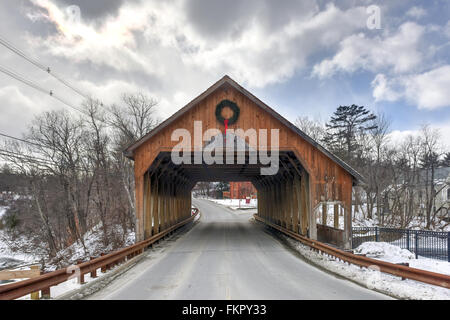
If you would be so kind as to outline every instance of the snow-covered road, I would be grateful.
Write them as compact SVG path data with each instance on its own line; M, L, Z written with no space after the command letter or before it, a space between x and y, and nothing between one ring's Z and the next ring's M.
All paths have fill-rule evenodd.
M170 241L157 249L148 251L148 256L130 270L119 277L102 290L88 298L92 299L389 299L389 297L367 289L315 268L303 260L266 231L262 225L249 221L252 214L231 210L207 200L194 200L194 204L199 208L202 215L197 225L174 241Z

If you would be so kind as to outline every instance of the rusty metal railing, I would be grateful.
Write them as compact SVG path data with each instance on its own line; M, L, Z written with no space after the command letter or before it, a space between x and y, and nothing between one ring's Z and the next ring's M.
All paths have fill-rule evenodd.
M324 253L346 262L363 267L377 266L380 270L382 272L394 275L400 277L422 282L450 289L450 276L442 274L391 263L353 254L333 247L312 239L307 238L271 222L255 214L254 216L255 220L259 221L297 240L310 247L316 251Z
M38 277L0 286L0 300L10 300L19 298L33 292L41 291L41 296L50 298L50 288L63 282L75 276L79 278L80 283L84 283L84 275L90 273L92 277L96 277L96 270L101 268L103 272L144 252L144 249L180 227L192 221L198 213L198 208L192 208L190 217L147 239L130 246L126 247L105 255L80 263L75 266L71 266L44 274Z

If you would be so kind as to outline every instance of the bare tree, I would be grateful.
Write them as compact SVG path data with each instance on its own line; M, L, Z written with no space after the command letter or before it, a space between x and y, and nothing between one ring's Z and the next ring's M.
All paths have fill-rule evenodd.
M321 121L317 120L311 120L309 117L305 116L299 116L295 121L295 125L301 130L313 139L317 141L322 141L325 135L325 126Z
M433 129L428 125L423 125L421 129L422 141L422 150L421 165L424 170L423 181L424 179L425 198L426 228L429 229L432 221L435 217L438 211L435 204L436 196L440 190L436 190L437 185L436 184L435 174L436 170L439 165L439 158L442 154L441 148L439 144L440 134L438 129Z
M155 116L155 112L158 102L154 99L142 93L136 93L132 94L122 94L122 102L121 106L115 105L112 106L110 111L112 115L111 123L114 131L114 158L116 167L121 175L121 180L129 202L129 220L134 223L135 219L134 172L132 162L123 155L123 151L127 146L136 141L147 133L159 123L159 119Z

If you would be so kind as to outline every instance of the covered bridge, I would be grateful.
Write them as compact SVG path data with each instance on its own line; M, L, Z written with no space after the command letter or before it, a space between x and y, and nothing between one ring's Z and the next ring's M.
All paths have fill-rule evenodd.
M362 179L357 172L229 77L224 76L204 92L125 150L125 155L135 161L136 207L136 228L137 240L142 240L171 226L191 215L191 190L198 181L251 181L258 192L258 215L300 234L346 248L351 248L351 216L352 186ZM218 139L214 134L203 140L203 134L211 128L210 132L233 132L245 142L245 151L234 153L233 163L227 161L226 138L223 145L223 161L209 162L198 155L207 149L211 150L211 141ZM344 229L318 224L319 212L325 210L330 205L334 206L335 218L343 215ZM262 174L261 168L267 168L268 164L262 161L264 152L278 155L277 169L270 174ZM267 145L257 133L258 142L246 135L237 133L267 132ZM184 148L175 154L183 156L184 162L174 161L173 154L182 139ZM222 156L216 145L210 155ZM252 151L257 154L257 163L251 160Z

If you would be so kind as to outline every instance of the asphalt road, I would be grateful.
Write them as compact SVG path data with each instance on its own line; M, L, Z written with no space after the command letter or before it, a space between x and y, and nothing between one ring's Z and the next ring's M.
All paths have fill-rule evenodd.
M239 213L206 200L193 200L201 213L201 219L192 229L150 251L147 257L130 270L119 277L99 292L89 297L91 299L389 299L389 297L362 287L320 270L304 261L268 232L258 223L249 221L251 212Z

